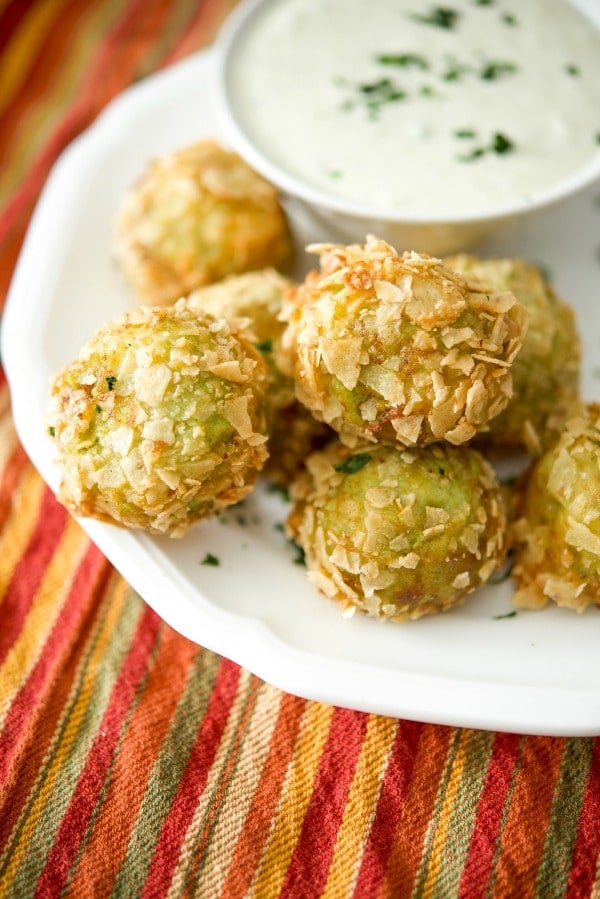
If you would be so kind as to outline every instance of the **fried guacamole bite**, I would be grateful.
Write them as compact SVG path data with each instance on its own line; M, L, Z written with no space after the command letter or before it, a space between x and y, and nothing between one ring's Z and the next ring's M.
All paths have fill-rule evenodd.
M219 280L227 275L271 266L279 270L287 270L292 263L293 247L289 225L275 188L251 169L241 157L210 140L205 140L155 159L123 197L118 213L114 238L114 254L125 278L142 304L169 304L198 287Z
M242 499L251 489L267 457L264 400L267 387L266 365L248 333L235 322L197 314L180 302L173 307L141 307L103 326L53 381L47 419L48 429L57 446L61 480L58 497L73 513L173 537L182 536L192 524Z
M589 605L600 605L600 404L594 403L583 408L581 412L568 420L556 444L535 462L520 500L520 516L513 527L516 561L513 572L517 582L514 603L520 607L538 609L552 601L561 606L581 612Z
M271 268L228 277L217 283L197 289L186 298L186 304L196 311L207 312L217 317L248 319L256 344L267 364L268 386L265 401L265 407L269 440L269 457L262 473L269 479L280 484L290 484L309 453L322 445L331 435L330 429L318 421L296 400L293 379L283 371L285 364L281 343L285 326L280 317L284 297L292 287L292 282Z
M283 314L289 325L283 341L294 368L298 398L321 420L330 425L349 446L360 440L383 441L402 446L417 446L442 441L458 445L470 440L506 407L512 393L511 367L526 331L526 314L511 293L498 291L468 280L443 266L437 259L412 252L401 255L385 242L370 236L364 246L315 245L307 249L320 255L320 272L311 272L286 303Z
M304 549L309 579L322 594L339 602L347 616L357 610L377 619L413 619L454 608L486 581L504 559L506 542L506 519L495 472L477 450L443 444L403 450L389 445L363 443L351 450L337 441L308 458L306 472L292 489L293 507L286 526L288 535Z
M557 439L567 419L580 406L580 340L573 310L561 300L537 267L518 258L482 259L462 254L444 259L445 265L467 278L477 278L495 290L512 292L527 312L529 324L521 349L512 367L513 395L505 410L490 423L490 431L482 437L491 446L508 449L526 448L532 456L537 456Z

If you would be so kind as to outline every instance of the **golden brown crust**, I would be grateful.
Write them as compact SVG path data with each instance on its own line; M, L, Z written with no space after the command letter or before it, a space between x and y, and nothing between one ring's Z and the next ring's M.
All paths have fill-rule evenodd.
M457 445L469 440L506 406L512 392L510 368L520 347L526 328L526 315L511 293L492 291L443 267L437 259L412 253L399 254L385 242L369 237L365 246L314 245L308 249L321 255L321 273L311 273L284 305L283 316L289 324L283 343L294 364L298 398L319 418L334 428L349 445L359 439L398 443L405 446L422 445L443 440Z
M292 262L293 250L290 229L275 188L256 173L235 153L226 150L213 141L205 140L154 160L123 198L117 217L114 252L124 275L141 302L149 304L168 304L202 285L211 283L231 274L272 266L286 271Z

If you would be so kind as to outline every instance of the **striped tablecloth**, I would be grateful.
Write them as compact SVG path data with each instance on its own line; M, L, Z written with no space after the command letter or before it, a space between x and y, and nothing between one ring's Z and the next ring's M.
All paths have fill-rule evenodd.
M427 725L334 708L285 694L230 662L185 640L161 621L112 568L58 504L26 458L13 429L7 384L0 378L0 896L147 897L391 897L600 897L600 739L540 738ZM31 211L59 150L92 121L108 100L134 81L209 43L233 2L221 0L0 0L0 294L5 295Z

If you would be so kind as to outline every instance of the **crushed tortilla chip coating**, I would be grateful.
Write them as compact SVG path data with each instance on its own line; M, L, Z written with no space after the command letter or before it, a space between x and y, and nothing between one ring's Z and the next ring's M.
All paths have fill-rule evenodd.
M495 473L479 452L471 448L437 444L403 451L390 445L362 443L352 450L337 440L308 458L305 471L292 487L293 507L286 524L287 534L304 549L310 582L321 592L340 603L344 610L352 607L372 617L385 620L414 619L450 609L462 603L470 593L484 584L504 559L506 547L506 517Z
M444 259L444 265L469 279L479 280L495 290L512 292L528 314L528 328L520 351L512 366L513 395L505 410L491 422L489 432L481 437L490 446L513 449L523 447L533 456L539 455L557 439L565 423L580 403L580 371L581 347L574 312L557 294L539 269L530 263L514 258L480 259L465 253Z
M251 169L241 157L209 139L156 158L124 196L118 212L114 240L114 254L123 274L140 302L153 305L172 303L197 287L217 281L230 274L259 269L269 266L284 271L290 267L293 257L293 245L289 225L275 188Z
M600 606L600 404L589 404L579 413L568 420L558 441L536 461L527 479L519 504L519 515L513 527L516 561L513 572L518 584L514 599L516 606L538 609L550 601L579 612L591 605Z
M370 236L365 246L317 245L307 248L321 256L321 271L311 273L284 304L283 316L288 324L283 345L294 362L297 397L321 420L330 425L349 446L362 439L414 446L443 441L461 445L489 426L489 421L506 407L512 392L511 366L519 350L526 328L526 314L510 292L498 292L468 281L443 266L439 260L412 252L401 255L387 243Z
M141 307L102 327L53 382L46 423L58 449L61 474L59 498L73 513L155 533L181 537L192 524L242 499L252 488L267 456L264 400L267 384L266 367L249 334L234 323L199 315L180 302L173 307Z

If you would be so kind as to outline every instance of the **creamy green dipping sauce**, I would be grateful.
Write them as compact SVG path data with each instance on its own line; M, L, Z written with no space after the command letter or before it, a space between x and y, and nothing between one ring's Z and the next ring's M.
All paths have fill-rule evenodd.
M230 75L230 96L243 129L274 163L329 193L366 204L383 213L398 209L409 215L478 214L496 210L536 196L567 179L600 152L600 30L566 0L457 0L439 5L416 0L275 0L265 5L238 38Z

